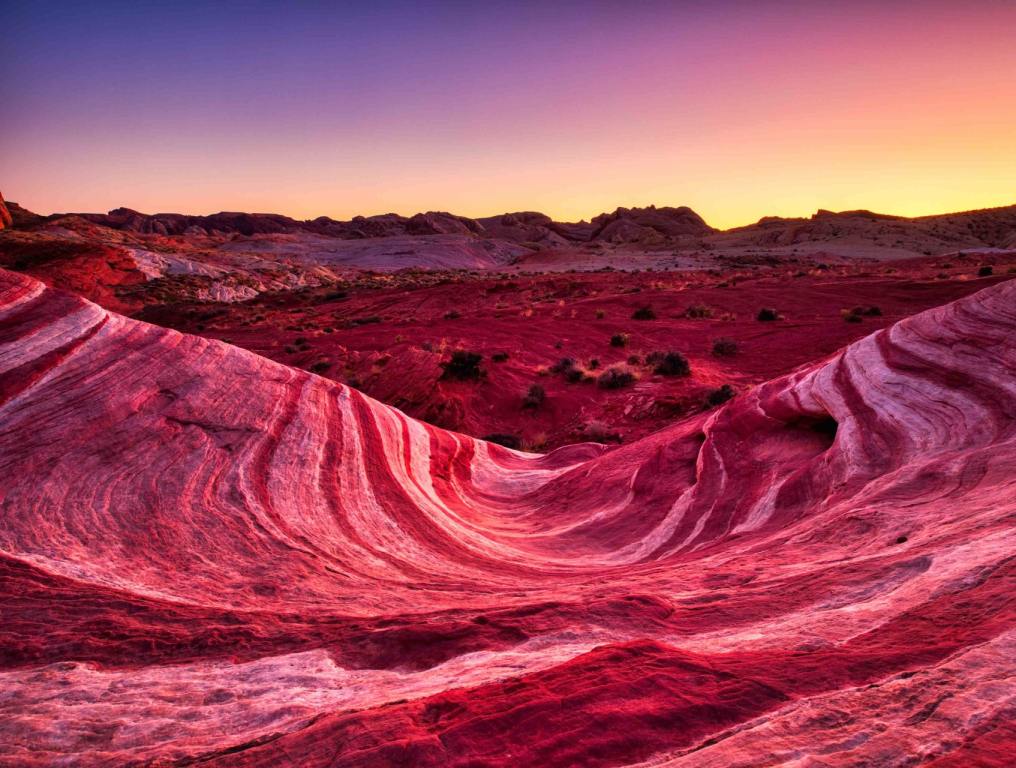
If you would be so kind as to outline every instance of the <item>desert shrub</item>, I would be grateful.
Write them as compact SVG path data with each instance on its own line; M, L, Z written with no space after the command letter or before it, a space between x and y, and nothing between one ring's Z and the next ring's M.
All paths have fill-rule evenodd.
M323 301L336 301L346 299L348 296L348 292L339 290L337 291L333 291L326 293L323 297Z
M632 315L632 319L637 320L652 320L656 319L656 315L651 306L644 306L634 311Z
M610 346L620 348L626 347L629 342L630 338L629 334L625 333L616 333L610 339Z
M347 323L351 327L356 327L364 325L381 323L383 319L379 316L368 316L360 318L354 318Z
M284 351L289 354L293 354L299 351L298 348L292 345L287 345L284 347Z
M450 360L441 364L444 372L441 378L462 380L479 379L483 374L480 364L482 360L482 354L460 349L452 352Z
M659 356L654 359L655 364L654 373L667 376L687 376L691 373L689 361L681 352L675 351L669 351L664 353L654 353Z
M733 389L729 384L725 384L720 387L709 392L706 397L706 404L710 407L715 407L733 398L736 395Z
M566 357L562 358L556 363L549 368L552 373L562 373L567 370L576 366L576 362L575 358Z
M636 379L635 373L625 364L617 364L607 369L601 373L597 380L598 386L604 389L619 389L630 385L634 383Z
M509 353L505 352L499 352L492 354L491 359L494 362L499 363L506 362L509 358Z
M728 357L736 355L738 351L738 346L736 342L729 338L719 338L714 340L712 348L712 355L719 357Z
M298 346L305 346L309 343L307 337L298 337L294 339L294 344Z
M601 309L600 310L596 310L596 319L601 319L601 320L605 318L605 311Z
M523 408L530 409L536 409L542 405L546 398L545 390L540 384L532 384L527 393L523 398Z
M586 374L573 358L566 357L560 359L550 370L554 373L560 373L568 382L575 383L581 381Z
M326 372L327 370L331 368L332 364L331 362L325 360L321 360L316 362L310 366L309 370L314 373L318 373L318 374Z
M517 450L521 448L521 442L520 438L514 435L501 433L493 433L482 437L483 440L501 445L508 448Z
M881 308L874 306L856 306L849 310L841 310L841 314L846 322L851 322L856 323L861 322L864 316L882 316Z
M630 365L642 365L642 358L638 355L630 355L627 359L627 363Z
M765 322L770 321L775 321L779 319L779 315L775 309L771 308L763 308L758 311L757 320Z
M595 370L599 368L600 364L600 360L597 358L591 358L586 365L589 370Z
M594 420L585 424L582 430L582 437L589 441L602 443L611 442L621 442L621 437L616 431L611 429L606 423L598 420Z
M865 316L881 316L882 314L881 309L876 306L855 306L849 311L853 314Z
M993 273L993 266L986 265L981 267L978 271L978 277L984 277L991 276Z
M457 319L461 318L461 314L457 311L451 310L443 314L443 319L450 320Z
M712 308L705 305L692 305L687 308L684 313L684 316L688 318L710 318L713 314Z

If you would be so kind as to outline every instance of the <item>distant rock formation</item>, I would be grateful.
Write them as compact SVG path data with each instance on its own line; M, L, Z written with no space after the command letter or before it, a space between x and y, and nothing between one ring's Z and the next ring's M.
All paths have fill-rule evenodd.
M691 209L683 206L678 208L650 206L646 208L618 208L612 213L604 213L592 219L592 223L596 228L591 238L614 243L650 243L685 236L701 237L716 232L700 216Z
M0 229L3 229L12 226L13 222L12 216L7 207L3 198L2 194L0 194Z

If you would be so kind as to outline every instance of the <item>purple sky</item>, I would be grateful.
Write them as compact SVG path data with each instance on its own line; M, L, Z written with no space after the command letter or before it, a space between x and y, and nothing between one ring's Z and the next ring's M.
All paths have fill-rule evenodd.
M121 204L148 211L270 210L304 216L446 209L473 216L529 207L563 218L582 218L622 204L689 204L719 226L745 223L765 214L806 214L817 208L873 207L903 214L1014 203L1016 98L1016 3L983 1L819 4L794 2L578 3L151 3L6 3L0 64L2 190L6 196L38 211L107 209Z

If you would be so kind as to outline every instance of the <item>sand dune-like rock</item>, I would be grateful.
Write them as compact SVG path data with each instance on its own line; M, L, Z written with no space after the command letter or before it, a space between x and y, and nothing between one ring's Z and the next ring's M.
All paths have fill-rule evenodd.
M129 320L21 275L0 271L0 764L9 766L163 764L348 766L457 765L1004 765L1013 751L1014 663L1013 521L1016 510L1016 282L1001 283L863 338L829 359L758 387L724 406L612 451L586 443L539 456L509 450L417 422L347 387L219 343Z

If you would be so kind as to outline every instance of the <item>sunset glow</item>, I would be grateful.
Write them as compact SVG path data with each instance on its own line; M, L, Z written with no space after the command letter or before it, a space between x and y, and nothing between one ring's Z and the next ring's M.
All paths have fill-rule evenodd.
M498 4L376 4L336 9L327 4L302 3L286 12L270 3L223 3L214 10L186 11L163 3L109 5L99 12L83 4L20 4L5 11L0 149L3 194L38 212L104 210L122 205L148 212L274 211L303 218L437 209L475 217L525 208L541 210L560 220L578 220L621 205L690 205L715 227L737 226L767 215L809 215L817 208L866 208L911 216L1002 205L1016 201L1016 5L1002 2L809 4L801 2L689 3Z

